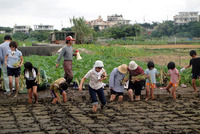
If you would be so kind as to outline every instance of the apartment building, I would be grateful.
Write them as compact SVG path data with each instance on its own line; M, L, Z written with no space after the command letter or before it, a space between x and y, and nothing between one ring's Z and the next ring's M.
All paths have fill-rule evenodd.
M190 22L195 21L199 21L199 17L198 12L179 12L179 14L174 16L174 23L180 25L184 24L188 24Z
M54 26L52 25L45 25L39 24L41 25L34 25L34 31L53 31L54 30Z
M28 25L14 25L13 33L20 32L25 33L29 33L29 29L32 27Z

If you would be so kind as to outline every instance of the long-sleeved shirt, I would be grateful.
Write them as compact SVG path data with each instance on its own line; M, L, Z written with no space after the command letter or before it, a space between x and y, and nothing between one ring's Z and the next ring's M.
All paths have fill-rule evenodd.
M71 60L72 62L73 58L73 51L72 46L65 45L62 49L59 56L57 60L57 63L59 63L62 58L63 56L64 58L64 60Z
M7 41L3 43L0 45L0 64L4 64L5 57L8 50L10 50L9 43L11 42L7 42Z
M112 89L116 92L124 92L124 85L121 84L121 80L125 77L126 74L123 74L119 72L117 68L114 68L110 75L109 82L109 89L114 88Z

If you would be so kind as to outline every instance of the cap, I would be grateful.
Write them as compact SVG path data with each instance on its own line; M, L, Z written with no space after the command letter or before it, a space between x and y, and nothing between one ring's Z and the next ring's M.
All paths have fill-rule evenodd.
M123 64L118 67L118 71L123 74L126 74L127 72L127 65L125 64Z
M76 40L71 37L73 36L67 36L65 40L67 41L70 40L74 41Z

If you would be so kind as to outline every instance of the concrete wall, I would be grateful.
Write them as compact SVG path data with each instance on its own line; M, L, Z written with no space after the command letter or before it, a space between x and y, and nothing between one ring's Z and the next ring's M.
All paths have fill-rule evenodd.
M62 47L64 46L62 45L54 45L46 44L42 44L36 45L38 44L33 44L33 46L27 46L29 47L23 46L18 47L18 49L22 52L23 56L35 55L44 56L50 56L55 53Z

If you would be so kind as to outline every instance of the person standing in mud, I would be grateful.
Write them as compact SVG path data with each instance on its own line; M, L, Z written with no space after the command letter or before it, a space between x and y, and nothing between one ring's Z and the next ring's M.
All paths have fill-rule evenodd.
M9 80L10 93L7 95L11 95L13 86L13 76L15 76L15 80L16 92L14 97L17 97L18 96L19 86L19 77L21 73L21 67L23 64L23 59L21 51L17 50L17 43L15 41L11 41L9 45L10 48L11 49L7 51L5 58L4 63L7 68L7 73Z
M199 76L200 79L200 57L198 57L196 51L195 50L191 50L190 53L190 55L192 58L190 61L189 65L184 68L183 68L179 71L182 72L187 69L191 67L192 65L192 84L194 91L195 94L197 94L196 81L196 80Z
M102 82L103 80L107 79L107 75L105 70L103 68L104 66L102 61L98 60L97 60L94 65L93 67L94 68L87 72L87 73L82 79L79 86L79 91L82 91L82 87L84 82L86 79L90 79L89 86L89 90L90 96L92 100L92 110L93 112L97 112L98 102L98 100L96 95L97 93L98 97L102 104L101 107L102 110L106 104L106 100L103 89Z
M167 86L166 89L170 94L170 90L169 90L172 86L172 91L173 99L176 100L176 88L178 87L181 77L179 73L178 69L175 68L175 63L173 62L169 62L167 66L169 71L168 70L169 74L163 73L167 76L170 76L170 81Z
M134 101L133 91L135 91L135 100L138 100L136 101L140 100L141 91L143 86L143 82L142 80L144 79L137 79L138 74L139 75L143 75L144 74L144 70L139 66L137 64L135 61L131 61L129 64L128 70L129 72L129 83L127 91L128 89L128 95L131 101Z
M75 41L75 39L74 39L70 36L69 36L67 37L66 38L66 44L62 49L58 58L57 61L56 67L59 67L59 63L63 56L64 58L63 66L65 73L64 78L65 78L67 83L70 85L71 80L72 82L73 77L72 64L73 56L76 56L76 54L73 54L73 51L72 47L73 41Z
M4 65L5 60L4 62L6 55L7 51L11 49L10 48L9 45L12 40L12 37L9 35L5 35L4 39L4 43L0 44L0 64L2 65L2 69L4 81L4 85L6 92L3 94L10 95L9 81L7 73L7 68L5 64ZM13 80L13 86L14 88L14 84L15 82L13 78Z
M28 91L29 103L30 105L32 102L32 97L34 94L35 102L36 103L38 103L38 97L37 88L37 84L36 79L37 75L41 75L38 73L38 69L37 68L33 66L31 62L26 62L24 65L24 77L26 80L26 86Z
M111 93L110 100L110 101L114 101L116 97L117 96L118 96L118 100L119 102L123 101L124 85L122 82L122 81L124 78L127 72L127 65L125 64L120 65L118 68L114 68L110 75L109 82L109 88ZM124 81L128 81L128 77L127 80Z

